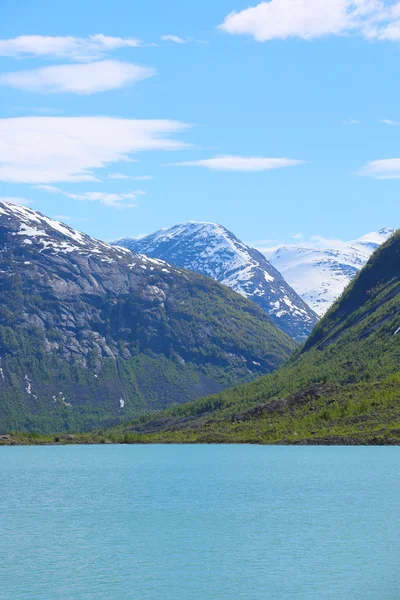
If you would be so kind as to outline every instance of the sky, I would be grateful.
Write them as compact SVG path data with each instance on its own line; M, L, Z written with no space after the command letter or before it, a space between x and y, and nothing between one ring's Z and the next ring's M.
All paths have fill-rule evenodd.
M136 2L132 0L47 2L40 0L18 0L0 8L0 198L22 203L101 239L111 240L126 236L139 236L188 220L218 222L249 243L264 246L310 240L353 239L381 227L399 227L400 155L400 2L384 0L273 0L252 4L250 0L203 0L200 4L181 0Z

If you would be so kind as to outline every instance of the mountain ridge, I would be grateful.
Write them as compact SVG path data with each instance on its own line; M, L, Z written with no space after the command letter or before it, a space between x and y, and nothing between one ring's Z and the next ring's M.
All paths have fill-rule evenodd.
M0 201L0 429L63 430L86 430L114 420L166 406L172 402L184 402L276 368L296 346L256 305L209 278L177 268L159 260L135 254L125 248L109 245L23 206Z
M112 243L154 258L159 258L179 267L207 275L257 303L283 331L298 341L304 340L318 321L318 317L286 282L276 268L271 265L259 251L248 246L223 226L216 223L190 221L173 226L168 229L163 229L139 239L129 238L121 238Z

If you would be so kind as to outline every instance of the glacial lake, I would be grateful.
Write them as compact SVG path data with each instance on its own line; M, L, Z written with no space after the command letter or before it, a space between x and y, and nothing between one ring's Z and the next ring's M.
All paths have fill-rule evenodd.
M397 600L400 596L400 448L360 448L228 446L85 446L0 448L0 600Z

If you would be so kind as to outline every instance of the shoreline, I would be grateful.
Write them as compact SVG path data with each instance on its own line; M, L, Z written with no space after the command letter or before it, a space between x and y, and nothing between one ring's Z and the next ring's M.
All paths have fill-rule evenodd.
M299 440L284 440L275 442L228 440L196 440L192 441L188 440L184 441L170 440L149 440L143 439L135 441L129 441L119 440L115 441L105 438L91 440L77 437L73 439L64 439L54 440L30 438L28 433L27 437L23 436L22 437L10 435L4 436L0 436L0 447L43 446L75 446L80 445L84 446L99 445L210 445L218 445L283 446L347 447L352 446L356 447L363 446L367 447L374 446L379 446L383 447L388 446L400 446L400 439L394 438L386 438L383 436L375 436L365 439L349 436L329 436L318 438L307 438Z

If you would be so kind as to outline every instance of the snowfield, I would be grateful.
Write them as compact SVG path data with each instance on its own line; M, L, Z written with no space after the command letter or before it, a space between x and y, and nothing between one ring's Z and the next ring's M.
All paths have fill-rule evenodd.
M361 237L353 241L338 243L334 247L321 249L301 246L284 246L263 253L266 257L280 272L286 280L312 309L321 317L341 294L351 280L366 263L373 252L393 234L396 229L384 228Z

